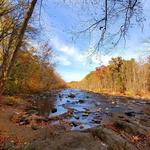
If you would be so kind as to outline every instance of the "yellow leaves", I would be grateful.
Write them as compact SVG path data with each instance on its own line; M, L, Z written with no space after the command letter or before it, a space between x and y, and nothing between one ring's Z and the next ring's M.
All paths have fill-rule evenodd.
M37 74L37 76L33 76L29 77L27 82L26 83L28 86L29 90L33 92L38 91L40 91L42 88L42 84L38 76Z
M8 91L13 93L18 92L36 92L49 91L49 90L58 88L66 86L65 85L65 83L55 71L53 67L43 60L38 56L34 54L33 53L37 50L33 48L32 48L28 51L20 51L17 56L17 60L11 72L11 74L9 78L12 79L7 83Z

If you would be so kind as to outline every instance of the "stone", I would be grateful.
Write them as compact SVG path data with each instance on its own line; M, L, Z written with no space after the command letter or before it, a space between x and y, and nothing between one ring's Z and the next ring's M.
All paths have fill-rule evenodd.
M62 97L59 93L59 98L61 98Z
M112 104L115 104L115 101L112 101Z
M135 112L131 111L132 112L125 112L125 116L126 115L130 117L134 117L135 116Z
M81 118L78 116L74 116L74 118L78 120L79 119Z
M72 124L74 127L79 126L79 124L77 122L73 121Z
M45 96L42 96L43 99L47 99L47 96L43 95Z
M107 111L110 109L107 107L104 109Z
M57 108L52 108L51 112L53 113L57 112Z
M71 94L68 95L68 97L73 98L75 98L75 95L71 93Z
M95 111L97 112L101 112L102 110L102 108L99 108Z
M113 131L109 129L103 127L99 127L97 128L89 129L89 131L94 135L92 136L97 137L103 142L107 145L108 145L108 149L115 150L137 150L135 146L130 143L125 139L124 138Z
M100 124L101 122L101 120L97 119L93 119L92 121L97 124Z
M81 115L84 116L89 116L89 112L85 112Z
M79 100L78 102L82 104L82 103L86 102L83 100Z
M83 129L85 127L82 125L80 125L80 129Z

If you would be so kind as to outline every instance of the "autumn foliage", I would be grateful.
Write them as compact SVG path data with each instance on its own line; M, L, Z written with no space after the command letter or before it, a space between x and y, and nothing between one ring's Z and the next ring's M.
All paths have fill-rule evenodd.
M5 93L11 94L18 93L28 93L48 91L54 89L65 87L65 83L61 78L55 71L53 64L52 64L45 58L48 57L52 57L50 56L45 56L47 55L46 52L45 52L44 56L38 56L38 55L34 53L33 49L28 50L20 51L17 56L17 58L13 67L10 73L9 78L6 84ZM43 51L44 53L44 50L42 50Z
M142 62L137 62L133 59L129 60L125 60L120 57L116 57L118 58L112 58L112 59L109 63L109 65L105 66L97 67L95 71L90 72L84 79L79 82L73 82L69 83L70 88L71 87L94 91L97 92L116 93L124 94L129 95L137 95L141 96L150 92L150 71L149 73L150 66L149 59L146 60Z

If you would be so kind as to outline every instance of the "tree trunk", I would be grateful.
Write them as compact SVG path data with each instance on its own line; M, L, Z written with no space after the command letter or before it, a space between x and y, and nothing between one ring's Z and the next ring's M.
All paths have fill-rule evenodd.
M7 65L2 65L0 77L0 95L2 95L4 91L5 84L8 78L9 74L10 71L14 63L17 53L18 52L20 48L22 43L23 37L25 33L29 20L30 19L34 9L37 2L37 0L32 0L32 1L25 15L24 20L22 24L21 28L17 37L16 44L15 48L14 49L13 53L10 59L10 62L8 63L6 62L2 63ZM2 61L6 61L5 59Z

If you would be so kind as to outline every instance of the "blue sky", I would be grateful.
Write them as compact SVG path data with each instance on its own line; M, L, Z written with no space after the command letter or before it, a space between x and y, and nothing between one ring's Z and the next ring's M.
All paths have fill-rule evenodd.
M53 48L55 52L55 58L57 61L56 71L58 72L65 81L75 81L80 80L88 73L93 70L98 66L102 64L107 64L111 57L120 56L127 59L132 58L132 57L137 59L145 54L144 51L148 47L142 42L146 39L150 37L150 0L144 0L144 13L147 19L144 24L144 28L143 32L138 28L136 27L131 30L128 38L127 39L126 46L122 45L121 44L110 53L108 54L104 53L100 55L96 54L89 56L88 51L90 45L89 42L89 37L84 35L80 36L81 37L76 37L75 31L78 31L79 20L86 18L86 16L82 10L76 9L76 5L72 3L72 6L75 5L74 7L70 7L69 5L61 3L60 0L48 0L43 5L41 21L43 29L42 31L44 36L43 37L44 39L49 41Z

